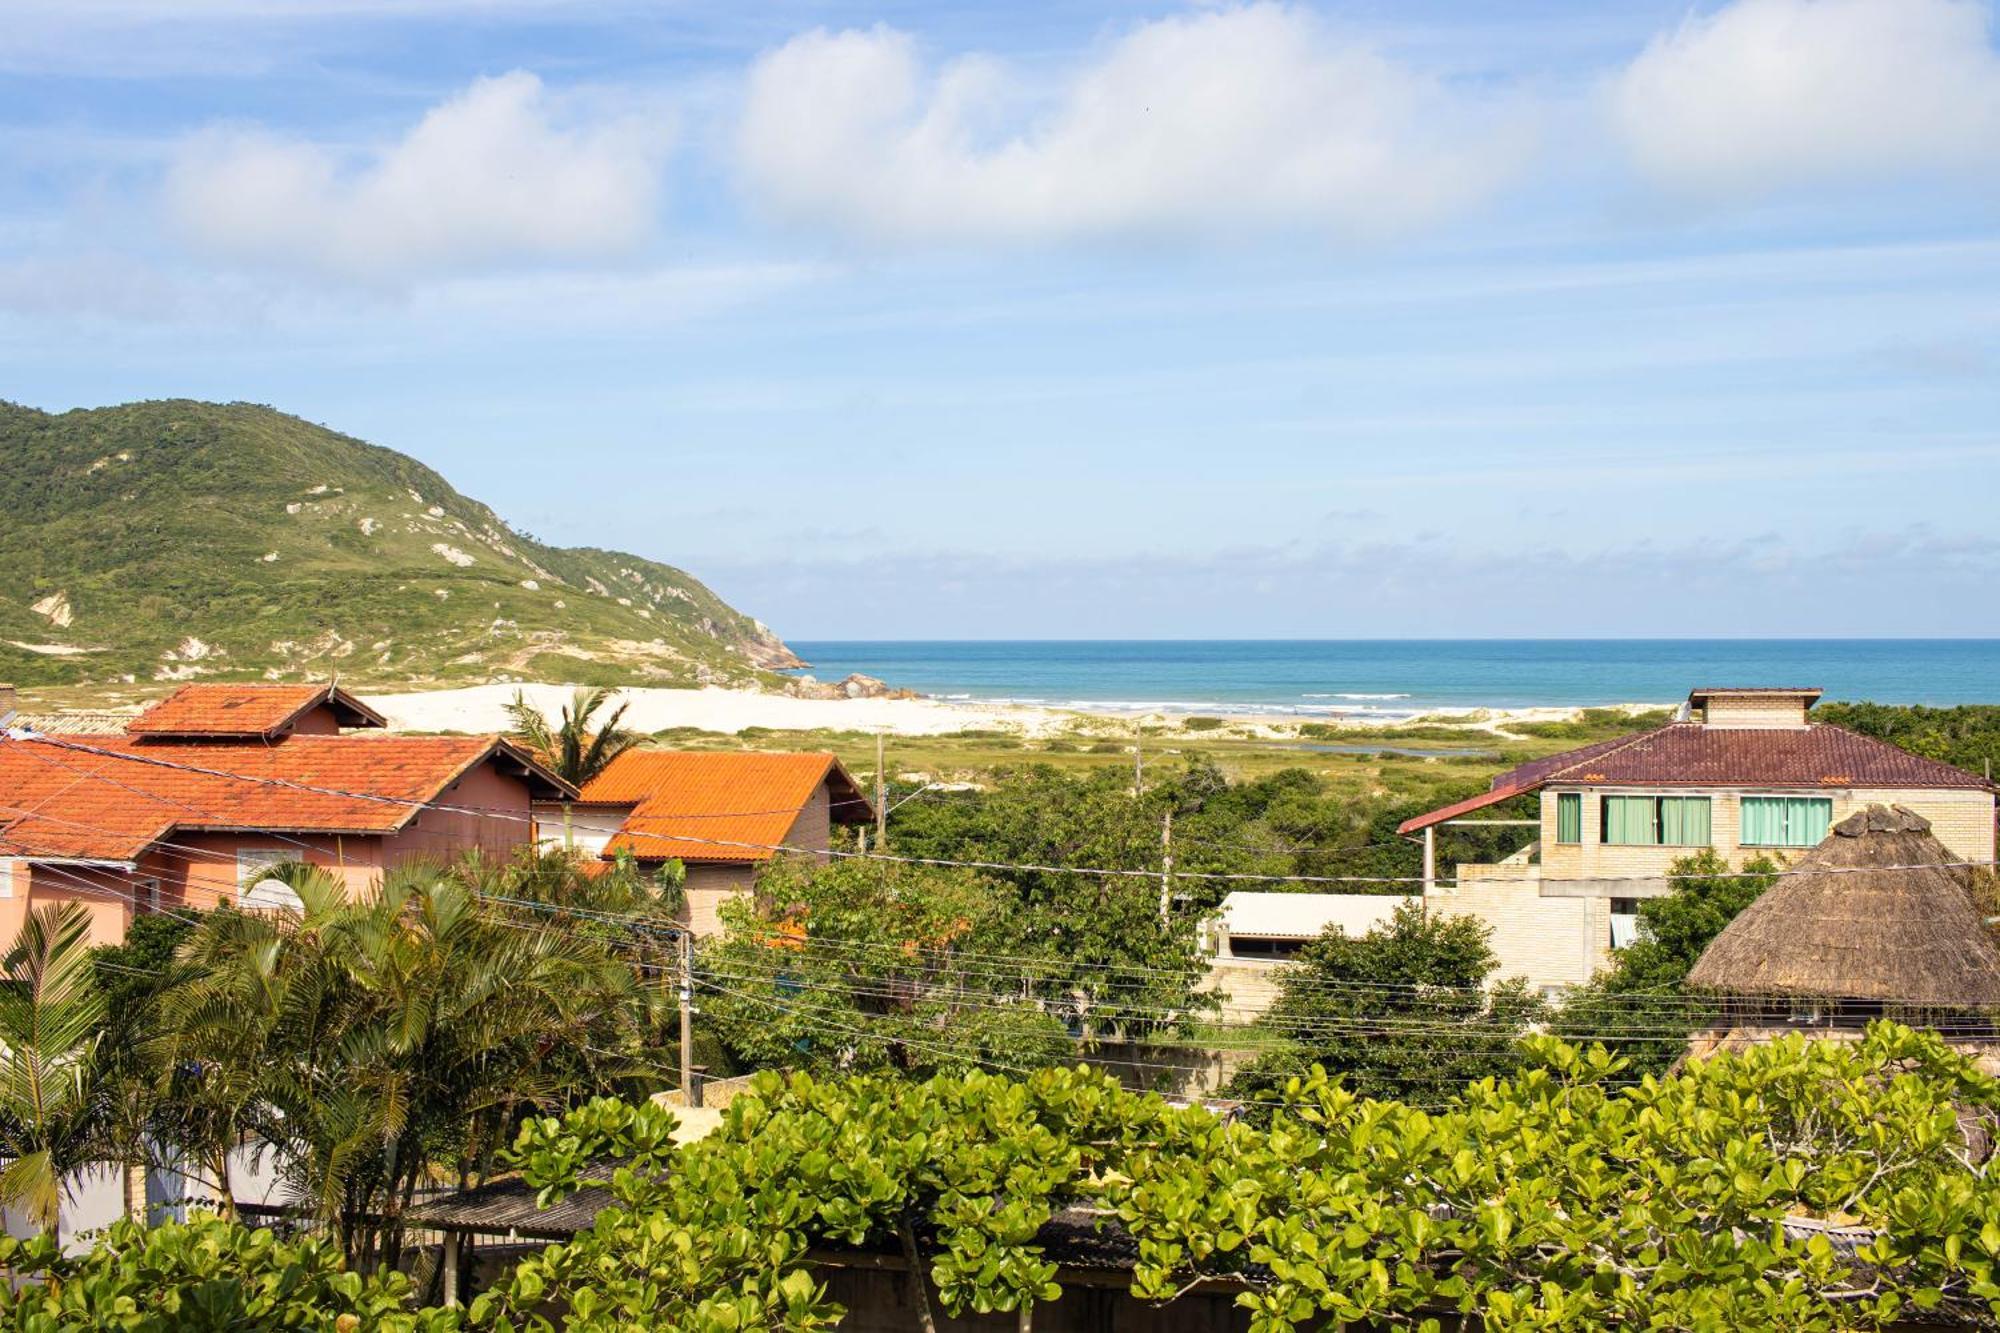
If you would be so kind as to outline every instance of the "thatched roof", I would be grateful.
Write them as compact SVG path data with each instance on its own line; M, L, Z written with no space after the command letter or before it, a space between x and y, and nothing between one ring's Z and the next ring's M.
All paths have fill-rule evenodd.
M1777 996L1869 1002L1942 1010L2000 1009L2000 952L1969 892L1970 871L1932 834L1928 820L1903 807L1877 804L1846 819L1716 937L1690 972L1686 983L1693 988L1746 996Z

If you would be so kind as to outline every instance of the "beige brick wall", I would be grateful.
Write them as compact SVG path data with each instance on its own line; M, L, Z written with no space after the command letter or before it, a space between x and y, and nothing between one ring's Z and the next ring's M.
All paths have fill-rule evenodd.
M1714 847L1734 866L1763 854L1787 861L1796 859L1805 849L1744 847L1740 844L1740 798L1745 795L1806 795L1831 797L1834 823L1871 804L1901 804L1930 820L1937 836L1957 857L1974 861L1992 861L1995 847L1994 798L1990 793L1958 790L1802 789L1787 791L1730 788L1701 791L1685 789L1601 788L1582 791L1582 841L1577 844L1557 843L1557 792L1545 791L1542 796L1542 874L1549 879L1577 879L1664 874L1672 863L1699 848L1611 846L1601 843L1601 794L1657 794L1708 795L1711 799L1711 834Z
M1581 844L1557 844L1556 791L1542 795L1542 858L1538 867L1460 865L1456 887L1441 885L1430 901L1436 911L1474 916L1490 925L1502 976L1522 975L1538 986L1574 985L1610 963L1610 898L1649 896L1645 881L1615 883L1631 877L1664 877L1671 864L1698 848L1606 846L1600 842L1600 794L1645 794L1645 789L1584 789ZM1771 794L1823 795L1832 798L1834 823L1871 804L1902 804L1929 819L1937 836L1955 855L1970 861L1992 861L1995 847L1994 798L1989 792L1943 790L1822 789L1780 793L1735 788L1698 792L1655 789L1656 794L1710 795L1713 846L1734 866L1764 855L1787 865L1807 850L1740 846L1740 796ZM1544 896L1544 880L1613 880L1593 896Z
M1533 880L1472 880L1453 888L1442 887L1428 900L1431 912L1442 915L1475 917L1491 930L1491 945L1500 963L1495 978L1525 977L1534 987L1573 986L1587 981L1610 960L1610 900L1603 897L1543 897Z
M1716 727L1755 728L1801 728L1807 724L1807 703L1803 697L1744 697L1714 696L1704 706L1703 717L1706 725Z

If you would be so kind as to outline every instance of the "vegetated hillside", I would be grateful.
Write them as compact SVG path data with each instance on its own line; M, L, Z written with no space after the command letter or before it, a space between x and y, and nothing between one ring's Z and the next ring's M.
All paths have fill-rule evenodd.
M176 680L200 676L318 678L334 672L356 681L469 683L498 678L678 684L771 682L770 669L798 664L779 639L679 569L611 550L554 548L513 531L490 510L411 458L258 405L163 401L51 414L0 402L0 677L28 684Z

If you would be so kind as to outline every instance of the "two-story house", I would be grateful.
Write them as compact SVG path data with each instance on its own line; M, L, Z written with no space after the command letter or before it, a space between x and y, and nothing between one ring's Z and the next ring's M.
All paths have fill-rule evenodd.
M1437 910L1480 917L1490 924L1503 975L1523 975L1548 990L1581 983L1610 961L1612 951L1635 937L1637 902L1669 891L1665 873L1676 860L1711 847L1734 868L1761 857L1783 864L1821 841L1835 823L1873 803L1900 805L1923 816L1954 857L1990 864L1995 854L1995 785L1988 779L1810 717L1818 688L1696 688L1676 722L1531 762L1495 777L1489 792L1408 820L1399 831L1427 842L1427 902ZM1460 864L1450 879L1435 874L1436 830L1503 802L1531 794L1539 798L1536 838L1498 864Z
M609 861L624 853L645 866L678 859L685 867L686 918L695 936L719 934L721 904L752 889L759 870L783 852L824 856L831 846L833 828L873 822L875 808L833 753L719 752L634 749L619 755L566 806L549 800L535 806L544 845L568 843L583 853Z
M514 743L498 736L434 737L356 734L383 729L382 717L335 685L201 683L186 685L110 733L41 732L28 717L0 735L0 948L15 937L32 907L69 900L88 908L93 943L121 941L134 912L229 904L283 906L291 893L265 874L276 863L299 860L326 868L357 894L371 891L385 871L408 861L445 861L475 851L500 861L534 840L533 803L575 797L575 790Z

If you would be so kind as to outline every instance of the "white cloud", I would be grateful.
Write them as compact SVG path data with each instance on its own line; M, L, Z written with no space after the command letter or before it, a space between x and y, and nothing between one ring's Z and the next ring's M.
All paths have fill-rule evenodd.
M360 155L256 130L212 129L183 143L167 175L165 198L169 216L187 240L224 260L318 269L372 280L391 280L526 261L598 260L635 251L654 231L667 136L650 122L625 117L572 126L535 76L519 71L480 81L432 110L400 140Z
M873 237L927 240L1036 240L1304 229L1345 236L1380 236L1447 217L1494 190L1522 161L1529 136L1522 115L1471 99L1363 43L1337 37L1302 9L1256 5L1168 18L1137 27L1109 45L1093 63L1051 79L972 55L926 70L912 36L889 29L810 32L761 57L752 68L737 144L741 176L753 199L779 218Z
M1976 0L1738 0L1715 14L1690 19L1674 32L1659 35L1612 83L1611 106L1613 128L1641 172L1665 187L1699 196L1756 195L1778 188L1871 176L1988 168L2000 162L2000 56L1992 48L1988 10Z

